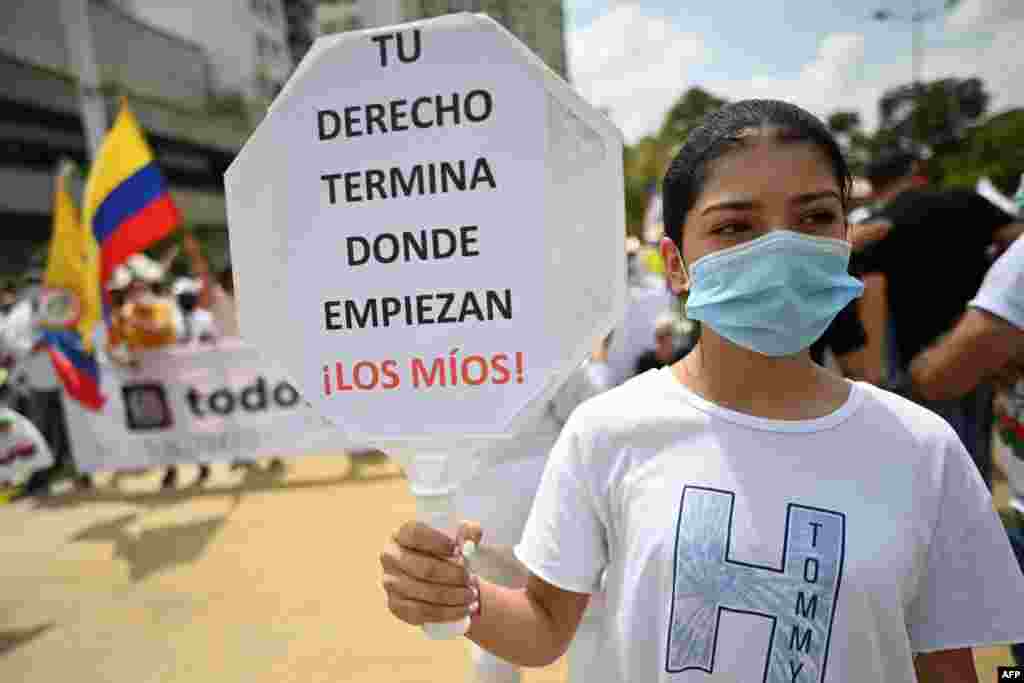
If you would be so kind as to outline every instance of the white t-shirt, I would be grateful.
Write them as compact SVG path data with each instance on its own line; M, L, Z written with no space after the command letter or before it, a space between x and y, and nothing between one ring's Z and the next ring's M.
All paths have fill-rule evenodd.
M914 681L912 653L1024 640L1024 581L983 481L952 429L938 416L902 398L864 383L852 384L849 400L833 414L814 420L782 421L754 417L719 407L688 391L667 368L648 372L588 402L573 414L553 450L516 556L537 576L568 591L590 593L605 569L607 616L599 659L592 664L592 680L627 683L755 681L853 683Z
M4 406L0 406L0 482L8 482L20 484L27 480L34 471L49 467L54 464L52 454L45 440L35 426L24 416Z
M216 340L219 336L217 327L213 316L210 311L201 308L197 308L189 313L181 312L181 325L179 329L178 343L195 347Z
M1024 330L1024 239L1017 239L999 259L991 266L976 296L968 305L987 311L1001 318L1017 328ZM1006 470L1010 489L1012 506L1024 513L1024 379L1010 391L1000 393L996 398L997 430L1010 451L1003 463Z
M33 350L42 337L36 323L36 317L33 311L32 298L36 294L26 296L14 306L0 326L0 349L14 356L16 362L15 375L30 388L41 391L50 391L59 389L61 385L55 371L49 354L45 349Z

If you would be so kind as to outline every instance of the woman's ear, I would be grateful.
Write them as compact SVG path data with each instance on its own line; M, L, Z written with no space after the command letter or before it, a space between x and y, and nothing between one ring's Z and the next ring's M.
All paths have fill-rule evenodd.
M661 239L660 248L662 259L665 265L666 282L671 291L676 295L681 295L689 289L689 281L684 262L680 253L674 242L668 236Z

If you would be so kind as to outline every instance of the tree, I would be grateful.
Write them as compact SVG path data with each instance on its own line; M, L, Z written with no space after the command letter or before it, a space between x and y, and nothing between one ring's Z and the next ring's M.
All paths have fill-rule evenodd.
M722 107L727 101L717 97L699 87L691 87L675 102L667 113L658 135L659 140L670 147L682 144L691 132L706 115Z
M683 93L669 109L657 134L646 136L633 145L626 147L624 154L625 188L627 231L630 235L641 236L645 211L652 194L659 186L672 157L691 132L707 114L720 108L727 102L698 87L692 87Z
M671 149L657 137L648 135L634 145L626 147L624 156L625 188L627 223L627 233L639 236L642 230L643 218L652 189L658 185L670 161Z
M967 127L978 120L986 111L990 98L979 78L960 79L948 78L922 84L909 84L896 87L886 92L879 102L880 123L878 143L917 148L941 148L956 144L961 138Z
M859 113L854 111L837 111L830 115L826 121L829 128L833 133L843 150L853 173L857 174L863 172L863 168L871 156L871 138L862 129L862 123Z
M837 111L829 116L826 123L833 133L838 134L851 134L861 128L861 121L859 113L854 111Z
M963 143L942 156L939 160L946 184L973 187L981 177L989 177L1002 192L1009 195L1014 194L1024 169L1024 109L1018 108L991 118L983 124L973 127L966 132Z

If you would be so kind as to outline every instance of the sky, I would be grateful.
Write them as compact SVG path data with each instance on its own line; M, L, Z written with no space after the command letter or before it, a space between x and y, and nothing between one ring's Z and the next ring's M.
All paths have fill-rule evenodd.
M761 97L791 101L823 117L837 110L857 110L869 131L878 124L877 103L885 89L912 81L912 33L909 21L878 22L870 17L875 9L887 9L903 17L912 16L915 0L759 0L751 2L703 0L565 0L570 80L593 105L607 109L630 143L658 129L666 111L680 94L696 84L727 100ZM962 0L952 9L944 10L945 0L917 0L922 11L935 10L935 18L922 23L922 79L979 76L991 95L990 112L1024 106L1024 49L1016 39L1024 34L1024 0Z

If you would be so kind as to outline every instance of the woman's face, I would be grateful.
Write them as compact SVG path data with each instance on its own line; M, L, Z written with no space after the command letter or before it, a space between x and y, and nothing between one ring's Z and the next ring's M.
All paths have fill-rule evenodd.
M683 260L690 266L703 256L756 239L775 229L788 229L816 236L845 239L847 230L839 185L825 153L814 143L778 141L773 135L760 133L747 136L742 144L709 164L707 180L683 227ZM677 295L688 288L686 271L671 241L661 246L670 282Z

